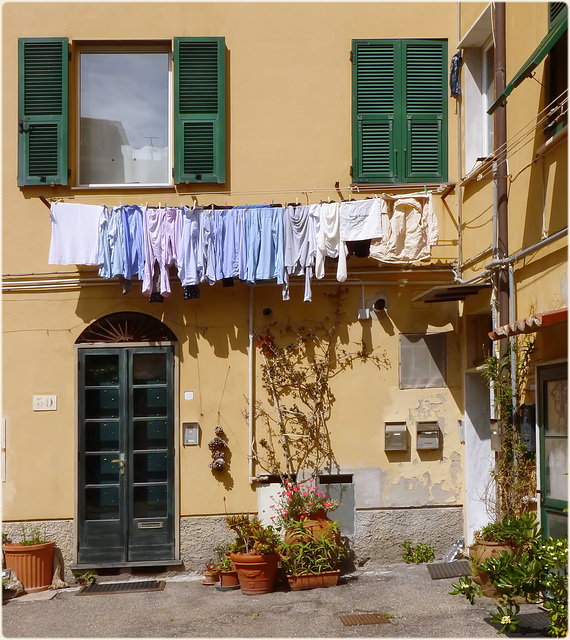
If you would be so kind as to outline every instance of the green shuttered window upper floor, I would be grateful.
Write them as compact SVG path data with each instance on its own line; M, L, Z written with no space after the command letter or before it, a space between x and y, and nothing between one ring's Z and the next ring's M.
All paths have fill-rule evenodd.
M352 49L353 79L353 105L352 109L353 129L353 180L357 183L380 183L435 182L447 180L447 99L446 94L447 40L354 40Z
M226 179L226 86L225 39L221 37L203 38L183 37L174 39L173 64L174 105L173 136L173 183L200 182L224 183ZM19 116L18 131L19 139L18 182L19 186L68 183L69 108L75 108L79 97L67 95L71 68L68 38L20 38L19 43Z

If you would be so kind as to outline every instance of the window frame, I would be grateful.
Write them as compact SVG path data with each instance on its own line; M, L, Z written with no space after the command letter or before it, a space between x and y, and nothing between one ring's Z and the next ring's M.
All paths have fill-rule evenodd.
M481 78L482 132L481 131L483 144L482 149L482 157L490 157L494 152L494 115L489 115L487 111L493 103L495 98L494 93L495 86L494 79L494 44L492 36L481 46ZM493 59L492 70L492 84L489 86L487 58L490 54Z
M173 69L172 46L170 41L89 41L89 42L75 42L76 63L74 71L77 90L75 97L75 113L76 117L75 130L75 171L76 178L75 183L78 188L103 188L107 189L140 187L149 188L165 188L173 186L174 147L173 90ZM166 53L168 57L168 96L167 119L168 157L169 169L167 182L139 183L88 183L83 181L81 175L81 55L87 53Z
M182 35L171 40L73 41L66 37L26 37L18 39L18 136L17 183L19 187L50 184L70 185L74 188L160 188L171 189L173 185L195 183L226 183L227 157L227 81L225 36L199 37ZM168 43L169 67L169 122L170 167L168 183L152 184L110 184L83 185L79 176L80 114L79 82L80 66L76 50L102 50L105 46L114 51L134 45L141 49ZM176 56L182 48L191 53L183 59ZM28 116L29 103L33 104L33 114ZM70 150L76 155L71 159L73 174L70 168ZM76 136L75 143L70 140L71 132ZM181 72L182 63L186 64L185 71ZM181 95L181 104L176 103ZM194 90L197 85L202 91Z

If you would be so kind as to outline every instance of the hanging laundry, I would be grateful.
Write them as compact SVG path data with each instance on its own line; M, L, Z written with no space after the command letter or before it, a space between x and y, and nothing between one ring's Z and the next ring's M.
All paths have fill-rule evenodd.
M196 285L203 280L204 272L203 257L202 236L200 226L200 216L202 212L202 207L195 207L191 209L187 207L183 207L182 214L182 233L177 263L178 275L183 287Z
M339 203L333 202L328 203L322 203L319 208L319 222L317 234L317 245L315 269L315 275L317 279L323 279L325 272L325 257L338 258L337 271L337 281L344 282L347 277L347 269L346 262L347 250L345 242L340 240L340 207Z
M379 198L376 197L364 200L344 201L340 203L340 240L345 241L355 241L368 240L382 237L381 212L381 203Z
M105 205L103 211L100 217L99 232L99 245L98 254L99 276L108 279L123 277L124 272L123 253L124 237L122 212L120 207L114 207L109 211Z
M163 245L163 249L164 265L168 267L176 264L178 259L182 234L183 212L180 208L169 207L165 209L164 218Z
M171 292L168 271L165 266L164 247L165 249L164 232L164 222L165 210L162 208L152 209L147 207L143 214L143 222L145 246L145 264L142 290L143 294L149 296L153 293L159 292L163 296L169 296ZM156 274L158 273L159 277L158 284Z
M319 205L299 205L286 207L283 214L285 280L283 290L283 300L290 300L289 285L289 275L305 275L304 301L309 303L312 299L312 294L310 281L314 271L317 249L317 230L319 223Z
M122 216L123 238L123 275L126 280L130 280L134 274L138 274L139 281L143 279L145 266L145 251L143 221L143 213L140 207L136 205L121 205Z
M203 210L200 217L200 224L202 240L202 249L203 253L202 262L204 266L203 276L203 280L207 282L211 285L214 285L216 281L216 265L215 242L215 225L214 212L209 208Z
M430 259L432 246L438 243L438 225L431 194L411 194L406 196L394 197L387 196L382 198L382 219L383 237L372 241L369 256L381 262L392 263L407 263L413 261Z
M103 206L59 202L51 204L50 211L50 220L52 233L51 237L48 262L51 265L65 265L69 264L90 265L98 265L98 241L99 221L103 211Z
M279 207L270 207L259 210L259 234L260 240L259 253L255 273L255 281L277 279L277 284L283 285L284 281L284 256L283 233L283 208Z

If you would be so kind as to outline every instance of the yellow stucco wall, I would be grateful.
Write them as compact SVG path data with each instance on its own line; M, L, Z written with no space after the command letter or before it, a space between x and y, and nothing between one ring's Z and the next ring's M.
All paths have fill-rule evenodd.
M448 55L453 55L457 28L456 5L417 3L343 3L8 3L3 6L3 270L8 283L22 283L31 274L76 273L75 267L47 265L50 231L48 211L38 197L61 197L70 202L116 205L122 202L186 204L195 192L201 204L333 199L350 196L351 132L351 40L358 38L449 38ZM76 448L74 342L87 325L106 314L121 310L138 311L158 317L175 332L179 342L178 432L183 422L198 421L202 430L201 447L178 447L180 515L194 515L258 509L256 494L248 480L248 425L242 413L247 409L249 288L240 282L232 289L202 285L200 300L184 301L179 286L163 305L150 305L135 283L132 293L123 295L118 284L53 290L10 290L4 295L3 412L7 426L7 480L3 491L5 520L74 517ZM228 183L224 186L210 185L166 190L120 190L17 187L17 37L68 36L73 50L77 40L158 39L195 36L225 36L228 55ZM349 283L346 334L350 343L362 339L363 332L390 357L391 368L380 372L360 364L335 382L337 401L330 424L332 441L342 468L348 472L372 468L382 477L372 501L374 506L460 505L462 500L461 453L456 420L461 416L459 349L460 332L454 303L429 306L410 299L436 283L452 279L450 270L411 276L403 282L397 269L379 270L372 261L352 258L348 267L367 283L366 297L384 289L392 297L387 322L369 321L366 327L356 319L362 296L361 284ZM423 331L429 328L448 331L448 388L403 391L398 388L398 333ZM414 445L405 457L386 456L383 445L383 420L407 419L410 431L419 417L438 418L445 434L442 452L418 455ZM265 321L261 309L272 306L275 318L302 322L322 318L324 286L315 286L313 303L302 303L301 286L294 285L290 302L283 302L278 285L254 288L254 326L259 330ZM440 240L433 253L434 261L450 265L457 253L456 193L435 200ZM230 471L219 481L209 470L210 453L207 446L216 424L223 425L232 454ZM449 182L455 182L457 144L454 99L448 98ZM33 412L32 397L38 394L58 395L57 412ZM70 130L70 164L74 178L75 133ZM83 276L97 278L94 269L79 268ZM185 400L184 391L193 391L194 400ZM260 389L260 373L256 367L256 389Z

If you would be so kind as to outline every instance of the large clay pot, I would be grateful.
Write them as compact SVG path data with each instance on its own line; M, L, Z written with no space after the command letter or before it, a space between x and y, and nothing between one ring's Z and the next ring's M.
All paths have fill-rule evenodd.
M484 596L492 598L499 598L503 595L496 587L489 582L489 573L479 569L476 567L492 557L498 558L500 554L506 551L512 553L513 549L510 545L493 541L487 541L478 539L470 546L469 551L472 566L473 576L473 581L480 586Z
M23 545L19 543L4 543L2 547L4 553L5 567L13 570L27 593L40 592L48 589L52 582L53 574L53 557L55 541L29 545Z
M340 570L336 570L313 574L287 575L290 588L295 591L299 590L330 587L337 585L340 573Z
M321 534L327 532L330 528L332 521L328 516L326 510L320 510L310 514L301 514L304 515L303 521L305 529L313 534ZM306 541L306 538L300 534L291 530L287 530L284 535L284 540L286 544L290 545L296 541ZM340 542L340 533L333 534L331 531L329 536L333 537L338 545Z
M237 571L242 592L247 595L258 595L272 592L278 565L279 557L278 553L265 554L261 555L257 554L247 554L231 553L231 559Z

